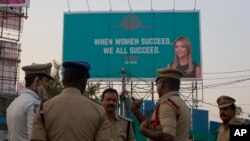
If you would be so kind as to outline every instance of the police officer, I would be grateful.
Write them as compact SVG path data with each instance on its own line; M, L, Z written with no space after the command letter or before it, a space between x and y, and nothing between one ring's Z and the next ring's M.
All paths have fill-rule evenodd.
M116 110L118 105L118 94L116 90L112 88L107 88L109 89L104 90L101 97L101 105L105 108L107 117L111 123L111 130L110 132L111 140L116 141L135 141L134 131L133 130L132 125L132 121L128 118L116 114Z
M248 123L245 120L241 119L235 117L236 113L236 105L233 103L235 103L235 99L231 97L227 96L221 96L217 99L217 103L218 103L220 117L223 122L221 126L218 129L218 134L217 141L229 141L230 132L229 131L229 125L244 125Z
M46 98L46 93L48 89L49 85L49 81L53 78L50 75L50 73L52 65L51 63L46 63L48 64L35 64L28 66L21 67L24 72L25 70L25 83L26 81L25 87L26 87L16 99L11 103L7 109L7 118L8 136L8 140L11 141L26 141L30 140L30 136L31 134L33 121L37 110L41 101L42 100Z
M158 75L156 80L157 90L159 98L156 108L153 115L152 120L146 119L138 110L142 101L136 101L132 102L131 107L133 113L134 113L141 125L140 129L143 134L152 140L157 141L187 141L189 136L189 130L191 119L190 112L184 100L180 96L179 90L180 88L180 79L183 75L181 71L174 69L167 69L157 69Z
M31 140L35 141L39 140L40 141L50 140L51 141L95 141L107 141L109 138L108 134L110 133L110 124L107 118L105 111L103 107L90 100L82 95L85 91L87 80L90 76L89 74L90 66L87 62L81 61L70 61L63 63L64 72L62 81L64 86L63 90L60 94L45 102L41 108L34 121Z

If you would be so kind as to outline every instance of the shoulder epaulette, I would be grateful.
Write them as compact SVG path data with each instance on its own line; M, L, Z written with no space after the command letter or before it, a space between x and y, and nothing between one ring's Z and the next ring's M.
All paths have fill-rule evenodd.
M234 118L228 123L231 125L243 125L247 124L246 120L239 118Z

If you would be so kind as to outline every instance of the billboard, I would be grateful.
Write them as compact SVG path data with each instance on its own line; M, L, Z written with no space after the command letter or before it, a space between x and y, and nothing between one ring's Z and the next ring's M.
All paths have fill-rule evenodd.
M28 6L29 4L29 0L0 0L0 7L19 7Z
M107 79L119 79L121 76L121 70L124 69L132 78L153 79L157 76L156 71L158 68L171 67L180 67L180 63L191 62L193 68L191 73L197 72L201 71L201 59L200 38L199 15L199 11L161 11L157 12L147 11L141 12L107 12L65 13L64 16L63 41L63 61L78 60L85 60L91 64L91 78L100 80ZM175 65L176 56L181 57L186 56L190 60L177 59L181 62ZM181 43L174 44L175 39L184 39L188 40ZM186 78L201 78L201 76L189 75L191 76L186 75ZM190 48L182 47L182 44L186 45L189 41ZM185 54L185 52L191 55Z

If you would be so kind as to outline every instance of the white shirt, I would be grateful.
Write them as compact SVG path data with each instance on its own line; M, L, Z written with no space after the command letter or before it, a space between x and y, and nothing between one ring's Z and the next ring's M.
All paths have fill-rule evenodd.
M16 98L9 106L7 109L7 116L8 136L8 140L11 141L29 141L32 129L33 122L36 112L36 111L39 107L41 100L39 96L33 91L29 89L24 89L21 94L21 95Z

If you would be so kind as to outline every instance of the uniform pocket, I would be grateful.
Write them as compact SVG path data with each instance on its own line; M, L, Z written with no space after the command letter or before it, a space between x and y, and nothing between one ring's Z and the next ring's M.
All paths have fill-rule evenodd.
M127 131L125 130L118 130L118 135L125 141L126 141Z

